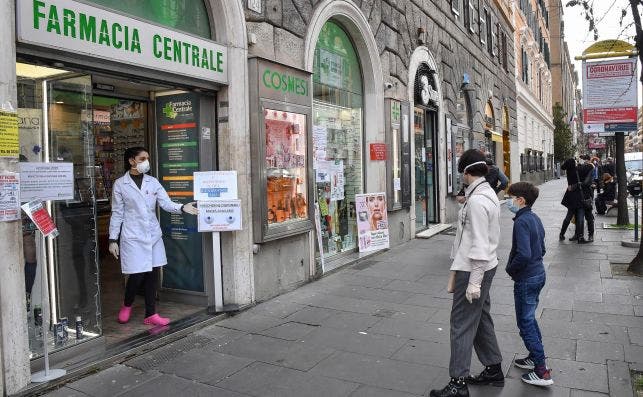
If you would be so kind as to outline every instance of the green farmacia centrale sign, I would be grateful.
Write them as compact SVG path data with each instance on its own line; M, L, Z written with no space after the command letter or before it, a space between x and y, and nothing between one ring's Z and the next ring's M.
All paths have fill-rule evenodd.
M17 2L17 21L18 41L57 49L76 54L83 54L91 57L110 60L221 83L227 83L227 48L214 42L155 25L99 8L69 0L22 0Z

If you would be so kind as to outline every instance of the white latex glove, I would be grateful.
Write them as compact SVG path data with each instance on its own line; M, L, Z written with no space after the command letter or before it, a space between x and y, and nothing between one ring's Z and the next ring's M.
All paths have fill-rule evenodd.
M183 205L182 210L184 212L193 215L198 215L198 210L196 206L196 202L191 202Z
M109 244L109 251L117 260L119 257L119 248L118 243L114 242L113 242Z
M471 283L469 283L466 291L465 296L469 303L473 303L473 300L478 299L480 298L481 292L480 286L477 286Z

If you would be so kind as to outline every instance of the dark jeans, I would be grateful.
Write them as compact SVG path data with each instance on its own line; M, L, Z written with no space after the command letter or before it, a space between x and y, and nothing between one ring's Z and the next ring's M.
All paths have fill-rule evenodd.
M158 267L154 267L152 271L148 272L129 274L128 280L126 285L124 305L128 307L132 306L135 296L141 285L141 283L144 283L145 298L145 318L156 314L155 305L155 298L158 276Z
M544 271L542 274L530 277L524 280L515 282L514 287L514 296L517 325L526 348L529 352L529 356L534 362L536 366L545 365L545 355L543 346L541 333L535 317L535 313L539 302L539 295L545 284L546 278Z
M573 209L568 208L567 214L563 221L561 229L561 235L564 235L571 221L572 217L576 216L575 217L575 225L576 223L575 232L575 236L580 237L584 236L584 226L585 210L581 207Z

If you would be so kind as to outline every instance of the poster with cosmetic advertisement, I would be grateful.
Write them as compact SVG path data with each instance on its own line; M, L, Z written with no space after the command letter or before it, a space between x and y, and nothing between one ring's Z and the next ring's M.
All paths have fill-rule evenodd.
M387 211L386 192L377 193L357 194L355 197L356 203L359 252L369 252L389 248L389 231L387 215Z
M184 204L193 201L193 191L194 174L200 168L199 159L199 95L192 93L175 94L156 97L156 113L158 145L158 176L161 183L173 201ZM202 250L202 237L198 230L197 217L180 214L171 214L161 210L160 221L169 264L164 269L163 288L200 292L204 292L204 284Z

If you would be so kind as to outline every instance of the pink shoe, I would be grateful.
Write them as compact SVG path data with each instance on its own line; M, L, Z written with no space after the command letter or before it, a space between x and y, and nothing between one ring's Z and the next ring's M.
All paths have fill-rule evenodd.
M170 323L170 319L159 316L158 314L154 314L154 315L148 317L144 319L143 323L147 325L161 326L165 326L169 324Z
M118 318L118 322L122 324L124 324L128 322L130 318L132 307L122 306L119 312Z

